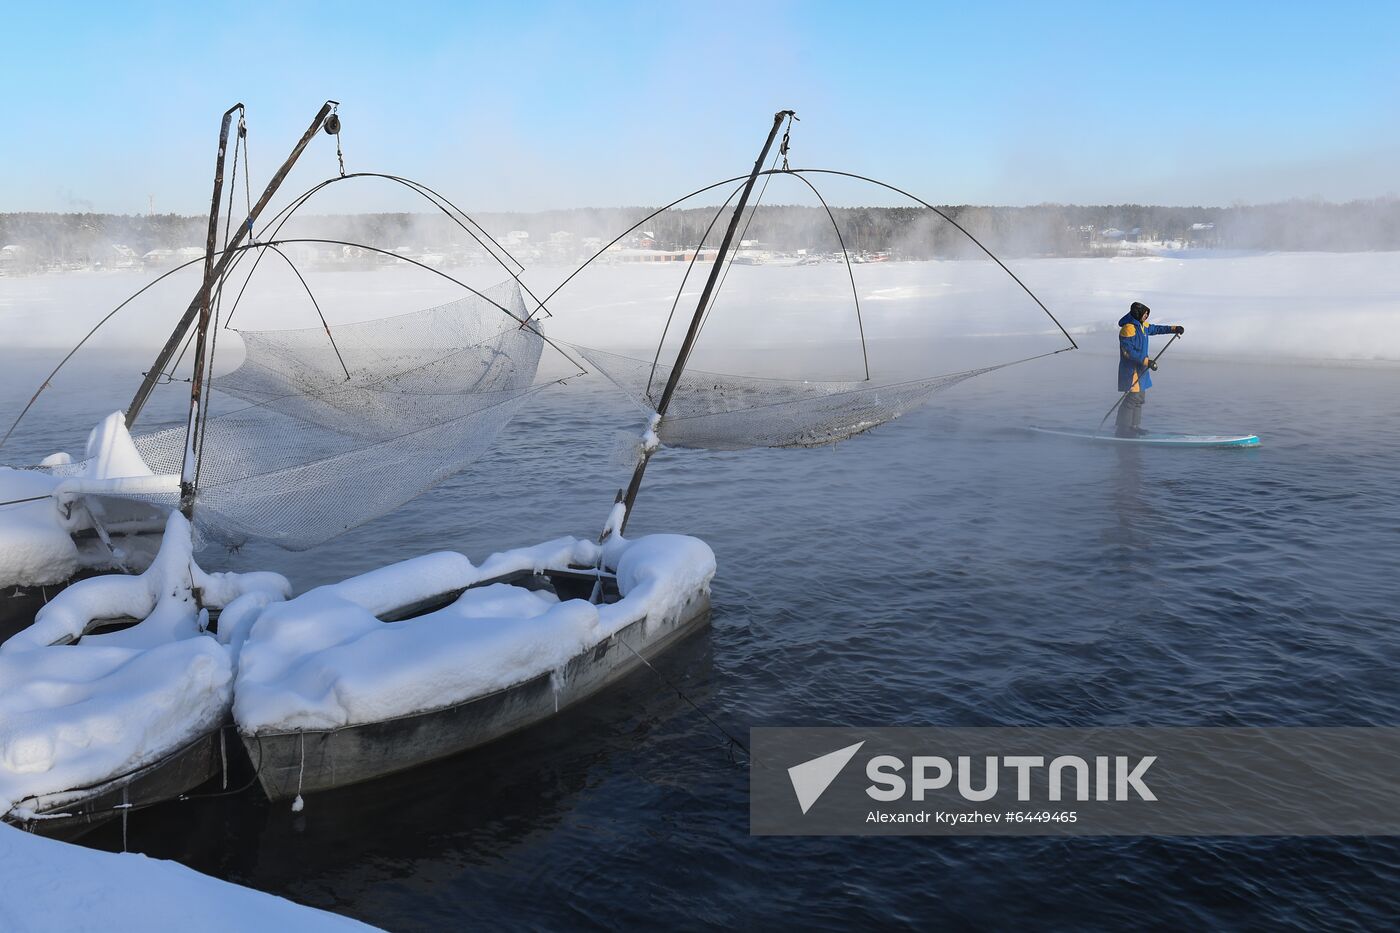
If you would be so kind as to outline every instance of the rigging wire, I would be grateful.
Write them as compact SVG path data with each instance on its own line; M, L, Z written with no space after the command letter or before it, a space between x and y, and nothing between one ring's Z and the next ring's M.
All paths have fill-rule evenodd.
M732 252L707 306L703 312L703 317L696 333L697 342L702 333L722 290L749 229L757 213L772 177L771 171L776 167L778 158L785 155L788 137L785 131L782 145L770 164L770 173L765 173L763 184L740 234L738 248ZM788 114L788 127L789 131L795 114ZM677 359L678 365L684 365L684 361Z
M208 379L201 377L201 395L197 439L198 445L195 454L193 490L198 491L204 458L205 442L207 438L207 424L210 413L209 397L216 355L224 287L231 270L226 269L220 276L213 298L213 331L205 336L210 340L210 349L204 364ZM231 177L228 204L225 213L225 223L223 249L227 250L230 240L232 214L237 185L238 156L246 141L246 126L241 111L233 161L233 172ZM245 176L245 189L249 181Z
M698 712L704 718L722 735L728 740L731 760L733 760L732 749L736 747L743 751L746 757L752 758L750 750L746 744L727 730L720 724L694 700L643 656L619 637L618 641L631 652L668 687L676 693L679 698L683 700Z
M192 345L196 331L192 329L188 335L182 348L179 354L174 360L169 369L161 373L160 380L157 384L165 384L177 381L174 375L183 359L184 355ZM189 380L179 380L182 381L191 381Z
M733 199L742 189L742 185L736 187L716 211L710 222L701 236L695 251L688 264L670 310L654 356L645 394L649 397L663 347L679 303L690 275L704 248L705 241L713 230L715 225Z
M0 448L6 442L45 389L50 385L52 380L69 360L91 339L102 326L140 295L171 275L197 263L203 263L206 258L202 256L176 266L157 277L127 298L97 322L68 352L43 381L0 440Z
M549 301L585 268L600 257L608 250L643 224L677 205L691 198L728 184L745 181L749 176L736 176L706 186L689 193L648 214L620 233L596 252L568 276L545 297L544 302Z
M537 305L537 311L543 307L547 316L553 316L520 277L526 268L474 219L454 203L435 190L420 182L400 176L385 173L361 172L323 180L301 194L264 224L262 231L264 237L276 237L285 223L314 195L329 185L341 181L360 178L381 178L408 188L421 196L465 232L505 270ZM509 260L517 269L512 269L504 260ZM260 258L254 264L254 272ZM231 314L230 321L224 326L231 326Z

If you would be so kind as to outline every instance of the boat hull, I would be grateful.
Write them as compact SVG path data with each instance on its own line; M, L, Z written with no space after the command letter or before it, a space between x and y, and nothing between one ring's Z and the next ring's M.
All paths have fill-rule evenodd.
M470 750L538 723L591 696L640 667L644 658L652 658L708 623L710 606L707 591L697 591L673 620L637 620L567 663L557 683L552 672L454 705L389 720L328 730L242 734L242 739L268 799L276 801L368 781Z
M219 729L198 738L161 760L92 787L20 802L16 808L31 811L37 816L25 819L6 814L4 821L25 830L49 837L67 840L75 839L123 813L173 799L218 776L224 765Z

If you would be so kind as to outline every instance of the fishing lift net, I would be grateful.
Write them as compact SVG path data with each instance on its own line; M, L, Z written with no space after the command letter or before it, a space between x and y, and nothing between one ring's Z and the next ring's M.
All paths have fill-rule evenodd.
M719 374L693 370L684 370L657 433L664 444L674 447L731 450L759 447L815 447L836 443L882 425L924 404L934 393L1010 363L896 383L795 381ZM647 410L655 410L671 373L671 367L591 348L574 348L621 391Z
M689 243L679 254L688 261L653 359L639 359L595 348L575 346L574 350L645 411L663 414L653 428L666 446L730 450L759 447L815 447L836 443L878 427L925 404L936 393L974 377L1043 356L1049 353L900 381L871 376L865 323L852 262L865 262L864 255L851 256L864 209L841 208L839 217L812 179L839 179L877 187L918 204L923 213L904 215L884 236L912 258L946 258L967 252L998 267L1019 291L1043 311L1064 335L1069 350L1075 342L1043 304L997 257L950 215L908 193L871 178L833 170L788 168L786 136L768 171L755 171L744 185L734 188L718 209L703 208L695 215L667 214L694 198L743 180L735 177L694 191L646 216L615 238L555 289L555 294L585 268L642 227L671 228L671 241ZM847 281L867 379L863 381L809 381L703 372L689 367L687 344L700 337L734 265L819 265L839 257L843 273L840 291ZM705 283L679 363L665 354L666 342L688 285L693 289L692 272ZM800 183L794 203L761 208L770 180ZM677 365L682 369L663 411L663 395ZM741 189L757 193L752 204L733 201ZM799 302L807 293L789 278L787 288ZM797 309L789 308L777 317L790 320ZM689 238L708 219L697 239Z
M518 285L513 281L438 307L376 320L333 327L334 344L324 328L239 332L247 354L241 367L213 381L213 387L237 402L209 416L204 425L194 514L197 527L206 536L231 545L261 539L295 550L308 548L398 507L479 458L531 393L544 342L536 322L522 328L527 313ZM187 431L180 425L133 438L146 463L157 473L180 473Z

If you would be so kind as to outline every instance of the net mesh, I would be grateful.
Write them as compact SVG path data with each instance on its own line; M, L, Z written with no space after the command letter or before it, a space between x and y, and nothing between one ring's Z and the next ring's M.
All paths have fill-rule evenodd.
M903 382L875 385L865 382L825 382L781 380L684 370L657 433L668 446L728 450L758 447L816 447L847 439L892 420L924 403L937 391L1009 364L997 365ZM616 386L648 410L657 409L672 367L591 348L574 348Z
M239 331L247 354L241 367L213 381L213 387L236 401L208 418L204 431L195 510L196 525L205 536L230 544L263 539L290 549L306 549L402 505L479 458L531 393L544 341L538 332L518 325L527 315L518 285L513 281L448 304L388 318L333 327L334 348L325 330ZM185 427L180 425L133 438L153 472L179 473L185 451Z

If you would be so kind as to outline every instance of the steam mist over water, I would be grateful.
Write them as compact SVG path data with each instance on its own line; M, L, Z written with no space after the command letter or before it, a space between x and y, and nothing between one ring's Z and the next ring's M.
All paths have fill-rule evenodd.
M1189 332L1172 350L1173 356L1349 361L1400 361L1400 253L1305 253L1238 256L1188 256L1018 260L1011 267L1089 351L1114 352L1114 326L1132 300L1143 300L1154 309L1154 322L1183 324ZM963 369L1065 346L1064 338L1028 296L988 260L867 263L853 269L875 376L919 369L921 353L943 369ZM832 262L809 266L733 266L705 327L697 365L754 375L792 375L818 379L862 378L857 320L845 265ZM686 263L591 265L547 304L554 317L541 317L546 335L562 341L653 354L680 284ZM0 344L57 361L101 316L148 281L146 273L58 273L0 278ZM359 271L305 271L306 279L331 325L416 310L466 295L460 287L420 268L381 268ZM198 285L193 267L154 287L102 328L59 379L78 379L92 354L119 347L153 351L164 341ZM280 263L265 262L232 320L235 328L274 329L320 326L300 281ZM690 275L670 329L667 352L673 355L711 265L702 263ZM526 269L521 281L544 298L573 268L543 265ZM478 265L443 270L477 289L506 278L501 269ZM238 362L237 340L220 344L220 370ZM1017 343L1013 354L1002 353L1007 342ZM749 357L775 350L756 363ZM966 338L955 352L948 343Z
M1010 261L1084 348L974 378L871 434L822 450L661 451L649 471L630 533L699 534L718 554L712 630L656 660L657 669L735 735L752 725L863 723L974 725L1361 725L1398 721L1396 583L1376 565L1395 549L1400 425L1389 411L1400 392L1400 253L1220 254ZM155 806L87 837L87 845L177 859L202 871L399 930L470 925L779 925L801 915L814 927L902 926L917 917L986 918L989 903L1010 923L1099 927L1231 925L1383 927L1392 921L1397 845L1390 839L759 840L747 835L747 771L731 761L710 723L646 669L579 709L491 747L371 784L309 798L301 815L249 793ZM307 552L206 548L199 559L208 570L279 570L300 590L447 547L472 557L565 534L595 536L630 468L616 457L620 432L634 439L647 417L592 375L540 391L481 461L400 509ZM891 381L1029 357L1067 345L1054 323L990 260L860 263L854 270L874 380ZM861 379L860 337L844 264L734 265L704 331L695 366L754 376ZM57 378L2 453L9 463L31 463L59 449L79 453L90 426L125 402L198 284L188 270L139 299ZM114 271L0 278L0 411L17 412L68 345L148 276ZM1092 430L1116 396L1116 322L1133 299L1152 305L1155 321L1188 327L1159 372L1143 422L1156 431L1259 432L1265 443L1254 451L1135 450L1033 436L1028 425ZM550 301L549 337L651 358L686 268L683 261L591 266ZM332 324L412 311L461 297L461 288L419 268L307 269L307 281ZM235 316L234 328L318 327L318 317L295 275L268 261ZM710 267L700 263L685 286L661 359L673 353ZM143 422L178 420L188 403L187 384L158 388ZM574 267L537 262L522 277L535 294L547 295ZM471 264L443 269L478 289L502 280L500 269ZM239 340L223 334L218 369L239 363ZM541 378L570 375L569 362L547 352Z

